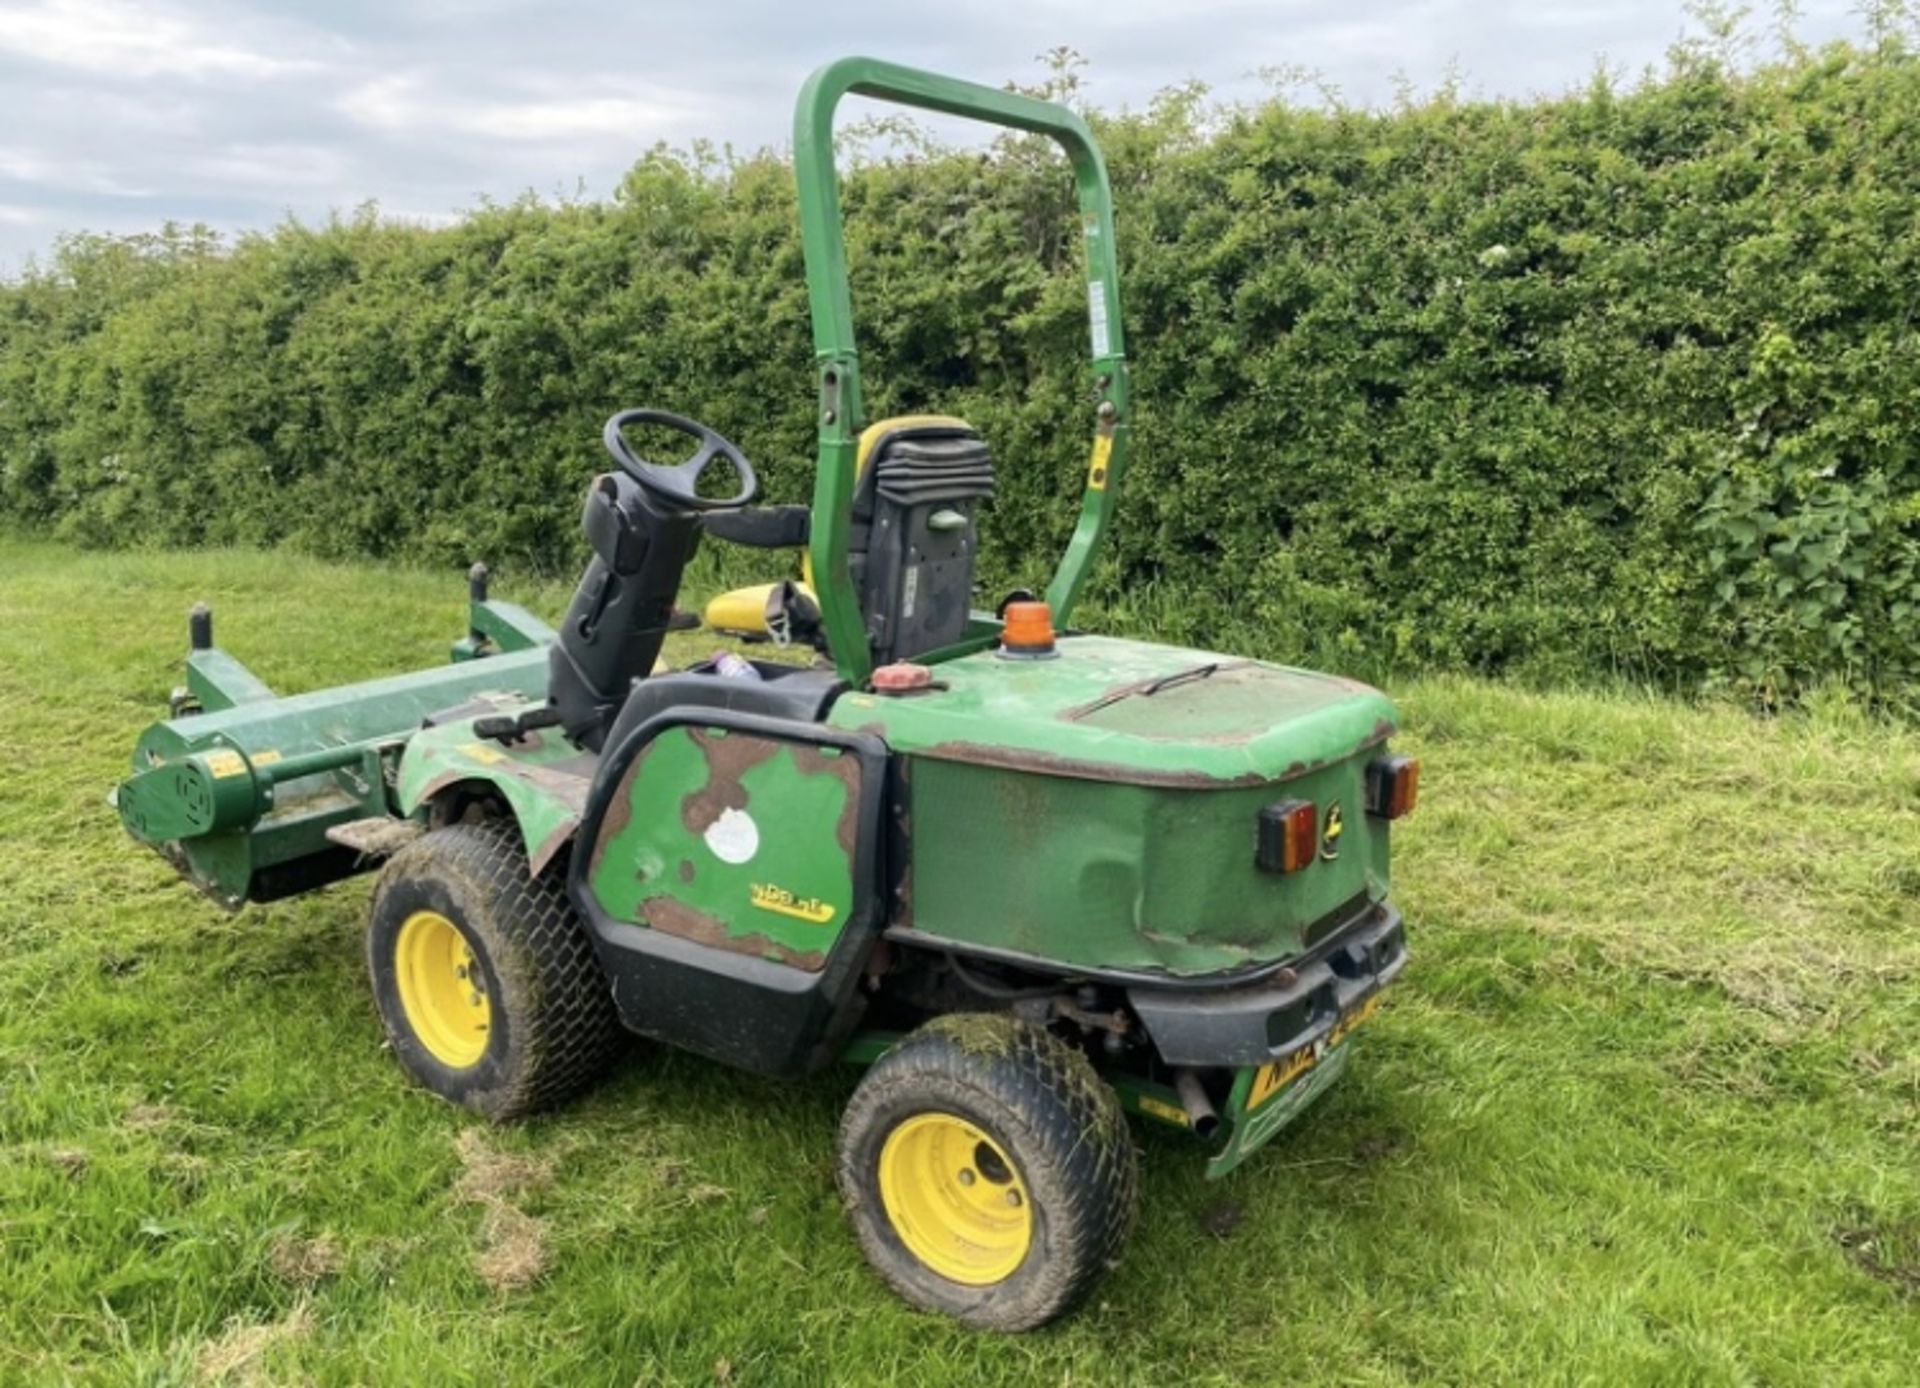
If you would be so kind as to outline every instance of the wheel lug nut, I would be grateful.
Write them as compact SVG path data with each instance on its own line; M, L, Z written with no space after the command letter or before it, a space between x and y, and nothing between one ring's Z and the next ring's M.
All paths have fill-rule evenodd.
M974 1184L975 1180L975 1173L970 1169L963 1168L958 1174L958 1178L961 1185L966 1186L970 1186Z
M1019 1192L1014 1190L1008 1190L1005 1194L1005 1200L1007 1205L1011 1207L1018 1207L1022 1203Z

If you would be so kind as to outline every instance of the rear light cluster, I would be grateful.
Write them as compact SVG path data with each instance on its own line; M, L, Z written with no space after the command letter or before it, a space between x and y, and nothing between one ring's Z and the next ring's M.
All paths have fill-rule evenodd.
M1416 759L1402 756L1380 758L1369 764L1366 773L1367 808L1369 813L1390 820L1398 819L1411 812L1416 806L1419 780L1419 764Z
M1319 845L1317 805L1307 800L1285 800L1263 807L1258 816L1259 830L1256 860L1261 868L1269 872L1291 873L1308 866L1315 860Z
M1330 828L1323 831L1320 807L1310 800L1292 799L1271 803L1259 811L1256 862L1262 870L1278 873L1293 873L1311 865L1324 852L1331 859L1338 850L1327 842L1338 832L1337 804L1329 809ZM1388 755L1371 762L1365 769L1366 810L1369 814L1389 820L1399 819L1416 808L1420 766L1415 758Z

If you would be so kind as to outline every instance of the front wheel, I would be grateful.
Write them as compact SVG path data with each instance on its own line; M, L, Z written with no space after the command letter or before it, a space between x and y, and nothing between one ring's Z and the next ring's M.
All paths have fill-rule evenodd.
M399 851L381 873L370 908L366 948L375 1001L397 1059L424 1087L501 1123L556 1103L600 1077L625 1042L607 981L582 923L566 897L558 871L532 877L517 827L503 820L435 829Z
M877 1271L909 1302L980 1328L1017 1332L1042 1326L1075 1306L1116 1261L1133 1224L1137 1200L1137 1164L1120 1104L1084 1056L1038 1026L997 1014L959 1014L934 1020L893 1047L862 1079L842 1120L838 1174L842 1194L864 1252Z

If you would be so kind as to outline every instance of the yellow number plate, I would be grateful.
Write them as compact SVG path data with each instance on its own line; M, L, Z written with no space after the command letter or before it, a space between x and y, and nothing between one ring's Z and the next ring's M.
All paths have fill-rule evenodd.
M1332 1030L1322 1040L1303 1047L1282 1059L1264 1065L1256 1072L1246 1100L1246 1110L1251 1111L1259 1107L1295 1080L1314 1068L1324 1056L1342 1042L1377 1010L1381 995L1376 992L1359 1005L1339 1018Z

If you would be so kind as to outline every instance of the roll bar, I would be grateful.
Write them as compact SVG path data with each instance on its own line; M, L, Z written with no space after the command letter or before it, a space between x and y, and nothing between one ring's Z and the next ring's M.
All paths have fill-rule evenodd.
M830 646L841 677L858 686L871 672L869 646L847 560L858 436L867 422L861 391L833 143L833 119L842 97L855 94L1049 136L1062 146L1073 168L1086 250L1090 358L1096 390L1094 441L1077 525L1045 594L1058 626L1065 626L1110 518L1128 452L1128 394L1110 188L1103 158L1085 121L1062 105L869 58L849 56L818 69L801 88L795 110L794 159L814 339L818 393L818 455L810 555Z

